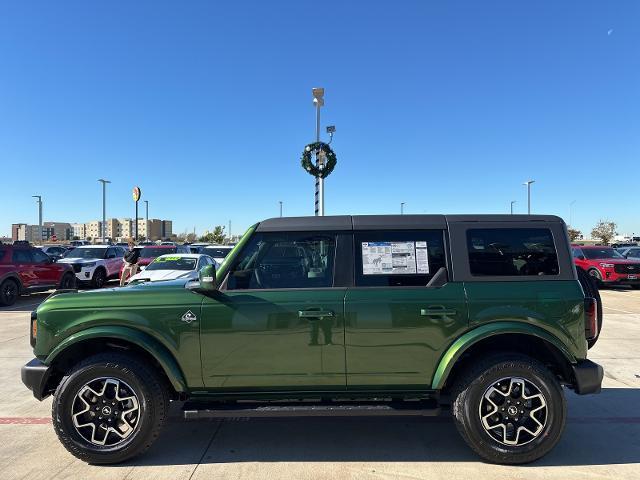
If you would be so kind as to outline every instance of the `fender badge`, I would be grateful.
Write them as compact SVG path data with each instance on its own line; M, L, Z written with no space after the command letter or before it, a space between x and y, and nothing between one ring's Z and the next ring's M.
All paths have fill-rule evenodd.
M197 320L197 318L195 314L190 310L188 310L181 318L182 321L186 323L190 323Z

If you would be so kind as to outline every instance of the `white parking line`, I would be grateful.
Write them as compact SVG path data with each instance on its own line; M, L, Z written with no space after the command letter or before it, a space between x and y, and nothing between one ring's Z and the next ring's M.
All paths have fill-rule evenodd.
M638 312L631 312L624 310L622 310L606 306L603 306L604 309L612 310L614 311L623 313L628 314L635 314Z

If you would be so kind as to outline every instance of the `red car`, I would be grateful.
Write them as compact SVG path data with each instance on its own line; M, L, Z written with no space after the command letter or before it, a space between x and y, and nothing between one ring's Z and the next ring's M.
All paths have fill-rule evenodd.
M145 267L151 263L156 258L161 255L176 253L192 253L188 247L180 245L150 245L142 247L142 248L138 262L138 267ZM120 278L124 267L124 263L120 270ZM138 245L133 248L140 248Z
M572 245L572 252L574 259L575 265L583 269L596 280L599 285L606 285L610 284L621 285L629 285L635 289L640 289L640 261L627 259L611 247L605 246L590 246Z
M58 288L67 289L75 287L75 275L70 265L56 263L47 255L39 249L28 246L4 245L0 243L0 306L12 305L21 294Z

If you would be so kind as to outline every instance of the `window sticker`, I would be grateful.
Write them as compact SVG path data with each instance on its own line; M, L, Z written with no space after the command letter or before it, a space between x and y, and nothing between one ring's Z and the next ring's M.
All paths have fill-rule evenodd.
M176 261L181 259L183 257L175 256L167 256L165 257L160 257L156 258L155 262L163 262Z
M361 242L362 252L363 275L391 275L414 274L428 274L429 270L427 241L411 242L404 241L402 242Z

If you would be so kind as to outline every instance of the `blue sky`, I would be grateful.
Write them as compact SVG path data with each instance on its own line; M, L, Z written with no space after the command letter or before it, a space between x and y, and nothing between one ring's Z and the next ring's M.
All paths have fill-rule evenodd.
M313 180L298 164L303 146L314 139L315 116L310 88L323 85L327 92L321 123L337 125L333 144L339 163L326 183L326 214L397 213L403 201L407 213L508 213L510 200L517 200L516 213L526 211L525 179L534 178L532 212L558 214L568 219L570 202L574 200L573 224L587 232L600 217L617 221L620 232L639 233L640 81L640 1L484 1L312 2L299 0L286 2L243 1L227 2L0 2L0 234L9 234L12 222L37 223L37 208L31 194L43 195L45 221L87 221L101 217L101 176L114 182L108 187L108 217L133 217L132 186L139 185L150 204L150 217L173 219L175 232L233 222L234 233L261 219L278 215L278 201L283 200L285 215L313 215Z

